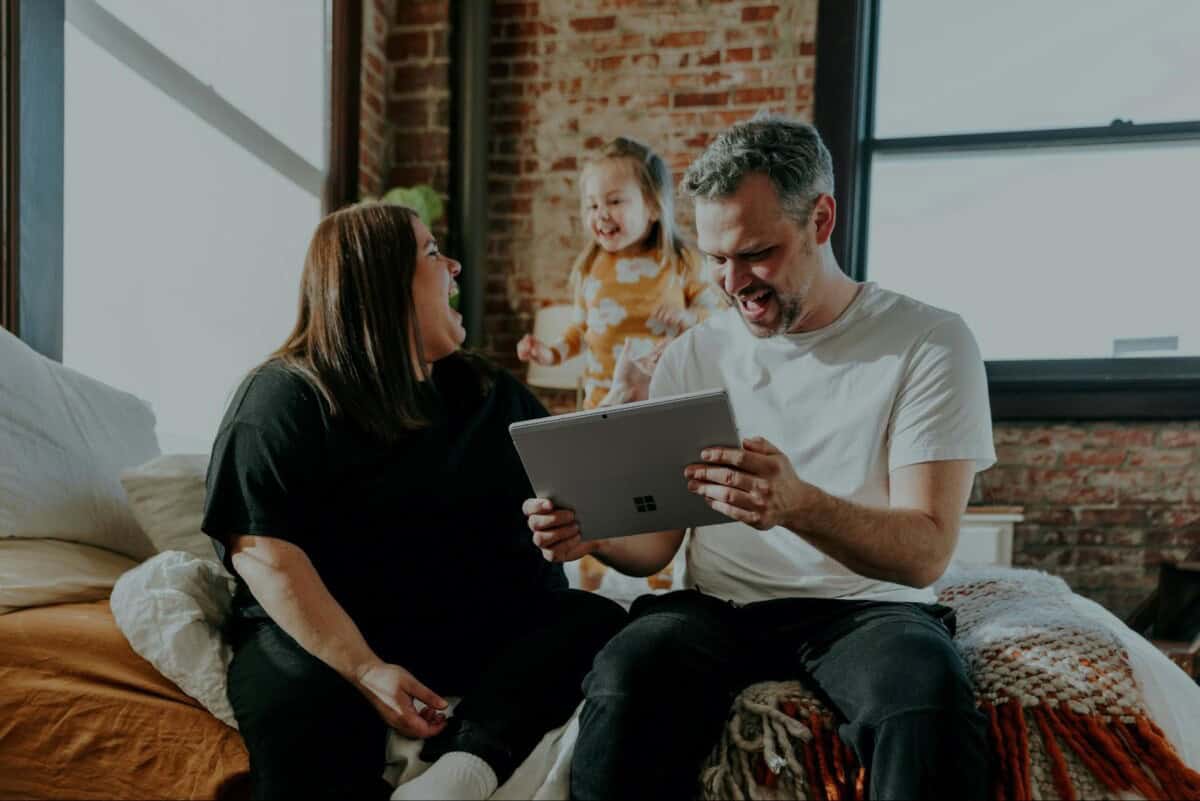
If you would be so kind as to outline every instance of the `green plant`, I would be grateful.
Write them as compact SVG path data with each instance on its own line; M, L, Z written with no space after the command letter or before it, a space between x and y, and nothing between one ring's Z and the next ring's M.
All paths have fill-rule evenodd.
M420 184L410 187L396 187L391 189L382 196L382 202L391 204L407 206L415 211L426 225L431 227L442 218L444 211L444 205L440 196L433 188L425 184Z

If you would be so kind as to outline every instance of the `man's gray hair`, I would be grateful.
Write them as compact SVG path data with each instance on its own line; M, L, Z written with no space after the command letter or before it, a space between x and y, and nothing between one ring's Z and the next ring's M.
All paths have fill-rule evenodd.
M833 194L834 186L832 159L817 130L809 124L776 115L761 115L735 124L716 138L686 171L682 184L683 191L693 198L711 199L732 195L747 174L762 173L768 176L777 192L784 211L800 224L805 223L819 194Z

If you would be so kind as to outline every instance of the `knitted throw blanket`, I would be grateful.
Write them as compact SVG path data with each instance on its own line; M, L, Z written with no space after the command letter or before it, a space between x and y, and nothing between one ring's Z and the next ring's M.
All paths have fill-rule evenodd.
M999 801L1034 799L1200 798L1200 775L1186 767L1144 708L1126 653L1113 632L1072 610L1071 591L1061 579L1030 570L974 570L960 581L951 576L939 586L939 602L955 608L958 620L957 642L974 682L979 706L989 718L995 781L992 795ZM831 711L799 682L763 682L746 689L735 701L728 725L700 775L703 798L809 798L836 801L865 798L866 777L852 750L839 739Z

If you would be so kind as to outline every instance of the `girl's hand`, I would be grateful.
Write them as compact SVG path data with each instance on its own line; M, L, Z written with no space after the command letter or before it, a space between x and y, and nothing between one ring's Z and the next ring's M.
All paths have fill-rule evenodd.
M650 320L658 325L652 325L652 330L661 329L662 334L668 336L676 336L696 323L695 315L685 309L667 304L660 304L651 315Z
M543 366L552 366L558 363L558 357L554 350L538 339L527 333L517 344L517 354L520 361L525 362L533 361Z
M671 340L663 340L655 346L653 350L644 356L635 359L630 357L631 348L624 348L614 368L612 387L600 405L613 405L643 400L649 397L649 387L655 368L665 349Z
M424 739L438 734L446 726L446 718L442 712L448 705L446 701L421 683L406 670L398 665L381 662L377 662L362 670L354 683L372 704L389 726L406 737ZM426 707L418 712L414 704L414 699L422 702Z

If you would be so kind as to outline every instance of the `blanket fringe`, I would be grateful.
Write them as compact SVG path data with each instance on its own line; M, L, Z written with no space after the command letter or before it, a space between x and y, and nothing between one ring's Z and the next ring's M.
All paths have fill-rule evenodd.
M1029 750L1029 735L1040 736L1050 763L1053 786L1061 798L1076 801L1078 793L1071 780L1065 749L1074 754L1102 785L1114 794L1134 792L1148 799L1200 798L1200 775L1186 766L1158 728L1147 717L1135 716L1126 721L1110 720L1105 716L1081 713L1063 706L1038 705L1031 707L1032 724L1028 722L1023 708L1016 700L1010 700L1000 704L983 703L983 709L988 716L998 762L993 794L995 798L1024 801L1032 798Z
M1031 739L1043 743L1054 793L1066 801L1079 800L1081 790L1073 783L1069 759L1072 754L1114 796L1132 792L1148 799L1200 798L1200 774L1187 768L1155 723L1142 715L1118 718L1078 712L1063 705L1036 704L1025 708L1015 699L980 705L987 719L995 763L992 797L998 801L1031 801L1035 797L1030 755ZM796 797L827 801L863 801L869 781L853 750L839 738L835 721L816 704L805 698L747 701L730 717L728 745L704 772L703 783L709 797L741 797L738 783L750 798Z

